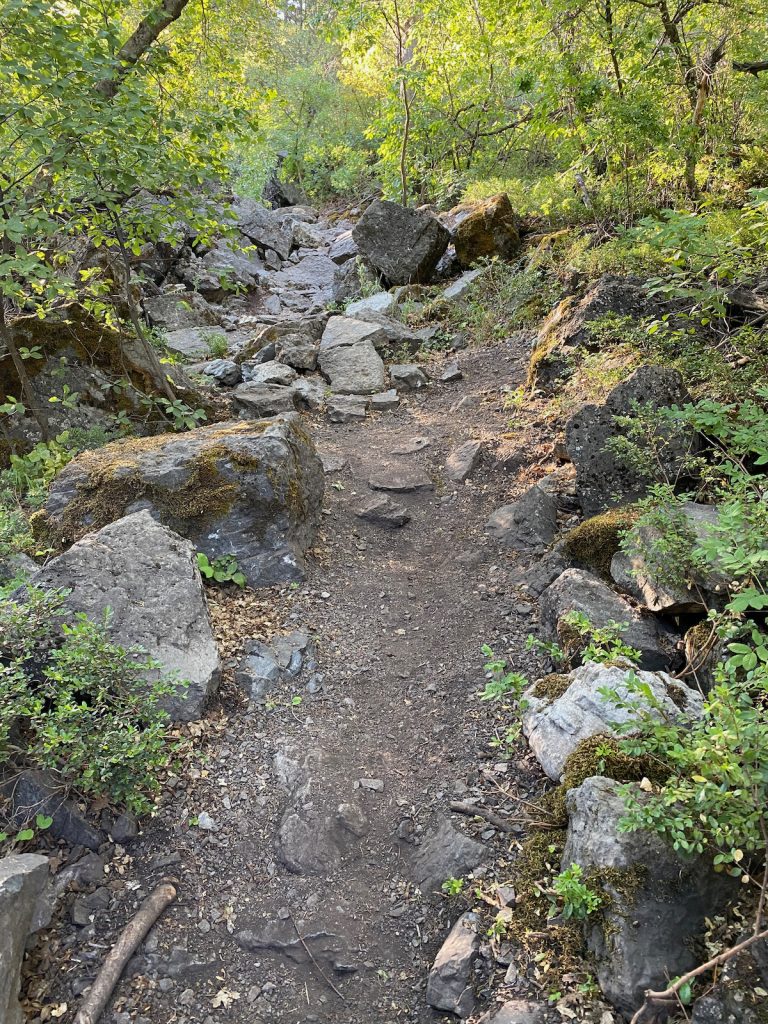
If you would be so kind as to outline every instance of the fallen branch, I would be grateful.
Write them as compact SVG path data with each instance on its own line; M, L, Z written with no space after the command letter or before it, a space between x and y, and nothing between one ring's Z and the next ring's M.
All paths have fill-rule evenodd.
M110 1000L127 964L147 934L163 912L175 899L177 894L174 886L167 882L159 885L143 902L134 916L124 928L102 966L83 1003L77 1013L73 1024L96 1024Z
M481 817L505 832L509 832L512 830L510 822L505 818L486 808L471 803L455 801L450 804L450 809L454 812L471 816L476 816Z
M700 975L719 966L745 950L758 941L768 937L768 928L753 935L684 975L666 989L662 991L647 990L642 1005L632 1017L630 1024L639 1024L646 1009L653 1003L657 1002L661 1003L675 1000L680 989L685 985Z

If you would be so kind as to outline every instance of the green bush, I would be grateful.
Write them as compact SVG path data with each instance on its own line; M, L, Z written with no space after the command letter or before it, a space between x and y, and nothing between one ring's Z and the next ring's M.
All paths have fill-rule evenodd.
M18 767L34 767L53 773L63 788L89 796L101 796L136 813L147 812L159 787L158 770L166 765L172 752L167 738L167 716L160 706L162 699L177 690L179 683L159 673L160 665L138 649L125 649L108 638L105 621L93 622L83 615L64 621L64 594L30 588L22 601L4 592L0 593L0 761L12 760Z

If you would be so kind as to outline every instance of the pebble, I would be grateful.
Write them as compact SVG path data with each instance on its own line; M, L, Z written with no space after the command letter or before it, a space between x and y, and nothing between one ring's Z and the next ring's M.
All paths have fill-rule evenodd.
M217 827L215 821L207 812L203 811L198 816L197 821L198 827L207 831L214 831Z
M384 781L380 779L370 778L361 778L358 783L359 787L374 792L383 792L385 787Z

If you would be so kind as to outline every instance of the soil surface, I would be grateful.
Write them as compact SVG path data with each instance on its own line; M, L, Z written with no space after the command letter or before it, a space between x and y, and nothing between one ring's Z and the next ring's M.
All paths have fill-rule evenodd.
M486 349L469 348L456 355L464 379L409 394L397 410L371 415L363 422L335 426L320 416L310 416L312 434L328 469L323 524L306 584L264 591L211 591L212 612L227 669L219 697L204 721L184 731L197 745L182 774L168 778L163 805L136 838L113 851L104 883L109 898L84 929L62 931L33 957L28 1008L57 1005L66 1024L118 931L152 887L166 876L178 879L178 899L159 921L133 961L104 1020L113 1024L240 1024L314 1022L346 1024L456 1020L430 1010L425 1001L426 973L462 906L440 890L443 877L501 871L516 848L518 833L501 833L486 821L450 813L450 801L484 798L498 807L500 786L524 796L540 784L530 761L508 762L492 740L504 729L495 706L477 699L484 684L482 645L488 643L516 669L534 671L523 642L535 624L534 603L526 597L520 564L483 531L489 514L553 467L551 433L532 407L521 413L505 408L504 396L523 382L529 353L522 337ZM317 670L270 692L264 705L248 704L232 681L233 668L247 639L267 640L300 627L313 636ZM390 495L412 518L402 529L377 525L355 515L374 495L368 480L378 473L404 469L425 471L431 488ZM443 472L447 454L467 439L484 441L482 461L468 483L452 484ZM435 380L446 357L438 354L429 370ZM484 845L469 855L464 835Z

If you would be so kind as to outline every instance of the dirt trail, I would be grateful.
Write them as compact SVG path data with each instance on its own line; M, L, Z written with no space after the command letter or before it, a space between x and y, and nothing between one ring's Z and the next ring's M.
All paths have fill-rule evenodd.
M488 514L520 489L515 476L547 453L527 444L525 431L500 449L510 418L501 390L521 384L527 353L512 343L458 354L464 379L409 396L399 409L342 426L314 416L311 429L319 452L344 467L328 475L321 537L307 584L248 597L216 599L215 617L231 654L247 636L302 627L315 636L322 689L308 693L305 677L270 694L268 709L247 707L227 682L206 728L205 758L182 778L161 813L129 848L122 878L126 912L155 881L171 873L181 881L179 901L154 930L111 1012L113 1021L169 1024L334 1022L349 1024L443 1020L424 1003L425 976L458 908L428 885L418 892L420 844L447 815L455 828L485 843L488 861L505 852L510 840L484 824L449 814L448 803L489 789L480 769L505 773L489 746L494 711L476 700L482 677L480 645L488 641L521 665L523 640L532 627L531 606L509 583L513 562L483 531ZM373 495L368 478L385 468L406 466L427 471L435 489L392 495L413 517L401 530L365 522L354 514ZM451 484L443 474L446 453L468 438L485 440L484 460L468 484ZM74 954L72 968L82 971L87 954Z

